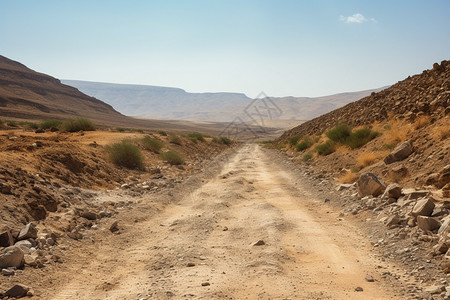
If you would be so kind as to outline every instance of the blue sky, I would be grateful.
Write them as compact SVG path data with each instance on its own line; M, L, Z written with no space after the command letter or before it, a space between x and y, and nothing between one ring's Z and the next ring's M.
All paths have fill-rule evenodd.
M391 84L431 67L434 62L450 58L450 1L410 1L321 1L253 1L113 1L44 1L0 0L0 54L23 63L33 69L59 78L120 83L131 83L178 87L193 92L219 91L242 92L253 98L263 91L270 96L316 96L381 87Z

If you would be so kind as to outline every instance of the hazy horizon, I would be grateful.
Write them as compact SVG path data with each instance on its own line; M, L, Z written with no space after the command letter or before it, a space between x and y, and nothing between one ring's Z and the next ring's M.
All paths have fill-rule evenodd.
M398 81L432 67L433 63L449 58L450 40L444 37L449 36L450 20L447 16L450 11L450 1L339 1L231 1L221 2L199 1L181 2L138 1L133 3L122 1L79 1L75 2L33 1L0 1L0 54L22 63L35 70L63 79L125 84L134 84L181 88L191 93L210 92L244 93L252 99L262 91L273 97L295 96L300 97L313 97L371 89L394 84Z

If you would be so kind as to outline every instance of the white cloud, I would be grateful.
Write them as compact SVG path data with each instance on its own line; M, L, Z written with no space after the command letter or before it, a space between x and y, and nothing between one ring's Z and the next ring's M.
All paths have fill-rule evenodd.
M373 18L368 19L363 15L359 13L356 13L352 15L351 16L345 17L341 15L339 18L340 21L347 23L360 23L369 22L367 21L375 22L375 19Z

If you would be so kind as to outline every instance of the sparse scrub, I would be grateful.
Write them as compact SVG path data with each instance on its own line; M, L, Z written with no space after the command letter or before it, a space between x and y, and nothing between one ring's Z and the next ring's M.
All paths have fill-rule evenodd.
M159 130L157 133L163 136L167 136L167 132L162 130Z
M110 160L116 165L125 167L131 169L143 169L143 156L141 152L137 146L133 144L133 142L129 139L123 139L122 141L108 146L107 145L106 149L109 155Z
M18 127L18 123L15 121L7 121L7 125L10 127L14 127L14 128Z
M416 129L416 130L421 128L424 127L430 123L430 119L429 116L423 115L419 117L414 121L414 129Z
M70 132L87 131L95 131L95 126L91 120L84 118L80 117L76 119L70 119L63 122L61 126L63 130Z
M52 119L49 119L42 121L39 125L40 128L46 130L46 129L55 128L59 128L62 124L63 122L60 120Z
M368 152L364 153L363 153L357 157L357 162L358 166L362 167L366 167L372 164L376 161L378 157L374 153Z
M180 137L174 134L170 134L169 138L169 142L173 144L180 145L182 145L182 141Z
M392 150L394 149L396 144L394 143L387 143L389 144L384 144L382 148L384 150Z
M214 143L219 143L219 139L217 137L213 137L211 141Z
M226 145L230 145L232 143L231 139L230 139L226 137L220 137L220 142Z
M181 156L181 155L174 151L169 151L161 153L162 158L166 161L172 165L180 165L184 163L184 159Z
M438 126L433 129L432 135L434 139L439 140L444 140L449 137L450 137L450 125L448 126Z
M354 172L348 172L342 176L338 179L339 183L344 184L349 184L354 183L357 179L358 178L357 174L353 173Z
M313 157L311 153L307 153L309 154L305 154L302 158L302 161L305 162L309 161Z
M290 145L294 146L297 145L297 144L301 137L299 136L295 136L290 138L288 139L290 140L288 140L290 144Z
M348 146L352 149L359 148L361 147L376 137L377 137L379 133L375 131L373 131L369 128L362 128L362 129L355 130L357 131L351 133L346 139L343 144L344 144Z
M334 142L332 140L328 140L328 141L315 147L315 151L320 155L326 156L332 153L336 150L336 146Z
M127 129L122 127L116 127L116 130L119 132L123 132L127 131Z
M297 151L301 151L305 150L309 148L313 145L313 142L309 136L305 136L302 141L301 143L297 144L296 149Z
M327 132L326 135L329 139L335 142L342 143L344 144L347 138L351 135L352 131L351 127L347 125L336 125L336 126Z
M157 139L151 138L148 135L141 140L142 145L144 148L145 149L151 151L155 153L159 153L163 146L163 143Z
M191 133L187 135L188 137L189 138L194 141L197 140L202 142L206 142L205 141L204 135L198 132L195 132Z

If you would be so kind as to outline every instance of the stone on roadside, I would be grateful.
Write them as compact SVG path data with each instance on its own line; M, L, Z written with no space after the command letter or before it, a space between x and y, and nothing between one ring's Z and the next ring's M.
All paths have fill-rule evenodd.
M37 237L37 230L34 225L33 223L28 223L20 232L17 238L17 240L24 240L30 238L36 239Z
M18 268L22 266L23 264L24 257L24 253L19 247L13 246L11 246L4 249L3 250L0 254L0 269L2 269L10 267L14 267Z
M118 231L119 229L118 225L118 221L114 221L111 225L110 224L109 231L113 233Z
M441 225L440 221L437 220L431 217L423 216L418 216L417 219L417 226L421 229L427 232L430 231L432 231L439 228Z
M390 198L399 199L402 194L402 189L399 184L394 183L387 186L385 191L383 194L382 198Z
M262 240L258 240L255 244L254 242L254 246L261 246L267 244Z
M384 191L386 187L373 173L364 173L362 174L361 174L356 184L357 185L358 195L361 197L367 196L371 195L375 197L381 195Z
M358 292L363 292L363 288L358 286L358 287L355 288L355 291Z
M386 226L392 226L397 224L400 223L401 220L399 216L397 215L393 215L389 217L386 220Z
M1 232L0 233L0 247L8 247L14 245L14 240L10 230L9 229L5 229Z
M412 146L408 141L405 141L394 149L388 156L386 156L384 160L385 164L390 164L395 162L400 161L408 157L412 152L413 151Z
M375 281L373 277L371 275L367 275L365 278L366 281L369 282L374 282Z
M431 199L429 198L424 198L424 199L417 201L417 202L413 208L411 213L414 217L421 216L431 216L432 213L434 209L435 205Z
M12 298L21 298L27 296L28 291L30 290L29 287L19 284L17 284L5 292L5 295Z
M80 216L88 220L96 220L98 217L99 216L95 213L94 212L85 210L81 212Z

